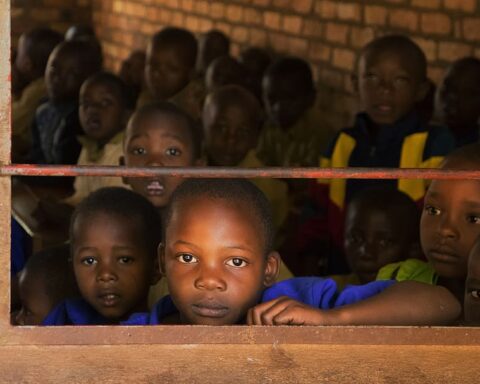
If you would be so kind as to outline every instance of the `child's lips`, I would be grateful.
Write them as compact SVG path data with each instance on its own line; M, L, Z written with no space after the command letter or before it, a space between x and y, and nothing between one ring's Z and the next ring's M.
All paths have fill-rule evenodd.
M393 106L389 104L377 104L375 107L377 111L383 114L390 114L393 110Z
M163 183L159 180L152 180L147 184L146 188L148 195L153 196L159 196L163 195L165 191L165 187Z
M433 260L434 261L446 263L457 263L459 259L458 255L452 250L451 249L443 248L438 248L436 249L432 249L429 253L429 258Z
M216 300L204 300L199 302L192 304L192 310L197 316L216 318L221 318L225 316L228 312L229 308L222 303Z
M117 305L120 301L120 297L117 293L113 292L104 292L99 295L98 298L104 307L113 307Z

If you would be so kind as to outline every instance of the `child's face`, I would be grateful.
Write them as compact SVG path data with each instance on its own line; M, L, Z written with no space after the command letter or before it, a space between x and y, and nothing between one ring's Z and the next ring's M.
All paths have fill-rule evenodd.
M358 203L353 203L348 209L346 218L344 247L348 262L351 269L359 278L362 284L375 280L378 271L385 265L396 262L408 257L412 244L412 240L409 231L404 230L407 224L404 219L392 216L392 212L376 209L366 204Z
M437 98L437 109L442 116L445 124L455 132L477 127L480 116L480 90L477 85L480 81L480 73L471 68L456 68L454 65L446 74L438 89Z
M119 76L124 80L126 84L130 85L141 86L143 82L144 75L145 69L145 62L146 60L145 53L141 52L134 52L122 63Z
M245 157L249 150L255 147L257 139L258 129L255 125L255 119L248 110L248 106L243 108L238 105L230 105L222 108L212 101L204 107L203 122L206 135L206 150L209 158L214 164L220 166L237 166Z
M46 67L45 78L48 96L51 100L55 102L70 101L78 98L78 94L83 80L83 75L78 63L76 61L74 56L69 54L60 46L54 49L50 56Z
M384 52L372 53L365 55L360 59L358 71L358 79L354 78L354 86L358 91L362 110L366 112L371 119L377 124L393 124L412 110L415 103L423 98L426 91L426 83L421 81L412 61L404 54L400 53L389 52Z
M73 263L76 280L83 298L99 313L106 318L116 322L125 319L134 312L145 311L148 293L150 285L154 283L155 267L154 259L144 244L145 240L135 220L128 221L124 218L117 217L103 213L99 213L89 216L78 216L74 224L73 233Z
M290 79L276 78L268 75L262 80L263 97L267 113L271 121L283 129L287 129L294 125L302 115L314 102L314 95L298 86L295 82Z
M151 117L131 120L126 131L124 149L124 163L128 166L175 167L182 167L195 165L201 161L194 157L194 144L185 122L177 118L164 114L159 113ZM184 179L170 176L160 176L153 178L125 178L125 182L131 186L133 190L150 200L155 207L162 208L167 205L173 192Z
M470 252L468 266L468 272L465 286L464 311L465 321L471 325L480 325L480 243L477 241L475 245Z
M233 203L218 199L213 200L203 197L180 201L176 206L166 232L165 248L160 253L160 259L167 277L170 294L180 313L181 321L186 324L219 325L235 324L242 321L248 309L257 303L265 287L272 284L276 278L278 267L278 254L272 253L265 258L263 239L258 234L263 232L257 219L243 203Z
M87 136L101 143L106 143L118 132L122 129L124 125L126 112L119 94L106 84L98 83L90 83L86 82L82 87L80 91L79 110L80 121L83 129Z
M15 66L18 71L23 75L29 75L32 69L32 62L28 54L27 49L28 44L27 39L23 34L18 42L17 54L15 60Z
M151 43L147 51L147 57L145 69L145 75L146 83L152 95L157 99L164 100L172 97L184 88L190 81L193 69L183 62L182 57L174 47L157 47L153 48Z
M32 275L29 271L24 269L19 276L19 295L22 306L16 317L15 321L19 325L40 325L55 305L47 291L45 283L46 276L41 277Z
M464 279L467 273L467 266L468 256L476 238L480 235L480 182L473 180L458 181L448 180L434 180L431 184L425 197L424 208L421 219L420 230L422 248L427 258L431 263L439 276L447 278L457 278ZM455 168L462 169L462 165L458 164ZM467 168L466 164L463 168Z

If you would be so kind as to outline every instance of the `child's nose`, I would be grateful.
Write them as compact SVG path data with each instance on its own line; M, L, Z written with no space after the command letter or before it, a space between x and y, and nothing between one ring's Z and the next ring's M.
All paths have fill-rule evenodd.
M442 237L454 238L457 238L459 233L456 225L453 219L450 215L445 214L441 217L438 230Z
M116 281L117 277L116 273L111 265L105 263L105 264L100 265L98 268L97 277L97 281L102 282L109 282Z
M385 93L393 92L395 88L393 83L394 82L387 79L380 79L379 84L379 88L381 92L387 92Z
M226 284L222 277L220 276L218 271L214 269L210 268L202 268L199 276L195 281L195 288L203 290L220 291L224 291L226 288Z

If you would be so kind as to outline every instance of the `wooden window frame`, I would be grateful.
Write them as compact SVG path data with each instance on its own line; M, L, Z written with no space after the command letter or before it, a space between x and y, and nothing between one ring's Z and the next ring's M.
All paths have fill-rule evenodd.
M337 382L368 383L399 382L420 383L433 382L465 383L477 381L480 373L477 356L480 356L480 328L456 327L384 327L372 326L350 327L266 327L230 326L226 327L190 326L108 326L20 327L10 325L10 233L11 189L10 177L2 173L0 180L0 194L4 197L0 204L0 220L2 224L0 258L4 267L0 271L0 383L43 382L83 383L92 381L113 383L130 381L134 383L167 382L273 382ZM0 170L8 168L10 161L10 102L10 1L0 0L1 49L0 64L1 78L0 93Z

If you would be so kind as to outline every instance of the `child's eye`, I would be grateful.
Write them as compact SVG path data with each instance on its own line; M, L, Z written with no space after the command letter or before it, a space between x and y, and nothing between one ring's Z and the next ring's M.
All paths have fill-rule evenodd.
M470 294L473 299L478 300L480 299L480 290L474 289L470 291Z
M470 215L468 216L467 217L467 222L473 224L480 224L480 216L478 215Z
M441 213L440 209L437 208L432 206L427 205L424 209L427 214L433 216L439 215Z
M380 247L388 247L392 245L393 243L393 241L389 239L380 239L378 243Z
M245 267L249 264L243 259L239 258L230 258L226 263L227 265L235 267Z
M395 86L402 86L406 85L409 81L409 78L405 76L399 76L395 78L394 81Z
M119 257L119 259L118 259L120 263L124 264L128 264L133 262L133 258L129 256L121 256L123 257Z
M170 155L171 156L179 156L183 153L177 148L173 147L166 149L166 154Z
M182 263L188 264L189 263L194 263L198 262L197 258L190 254L188 254L184 253L177 256L177 260Z
M139 147L141 148L133 148L131 151L132 154L137 155L142 155L146 154L146 150L147 149Z
M108 99L103 99L100 104L101 107L104 108L110 107L113 103L112 100Z
M82 265L83 264L88 265L92 265L96 264L97 261L96 261L94 257L86 257L81 260Z

